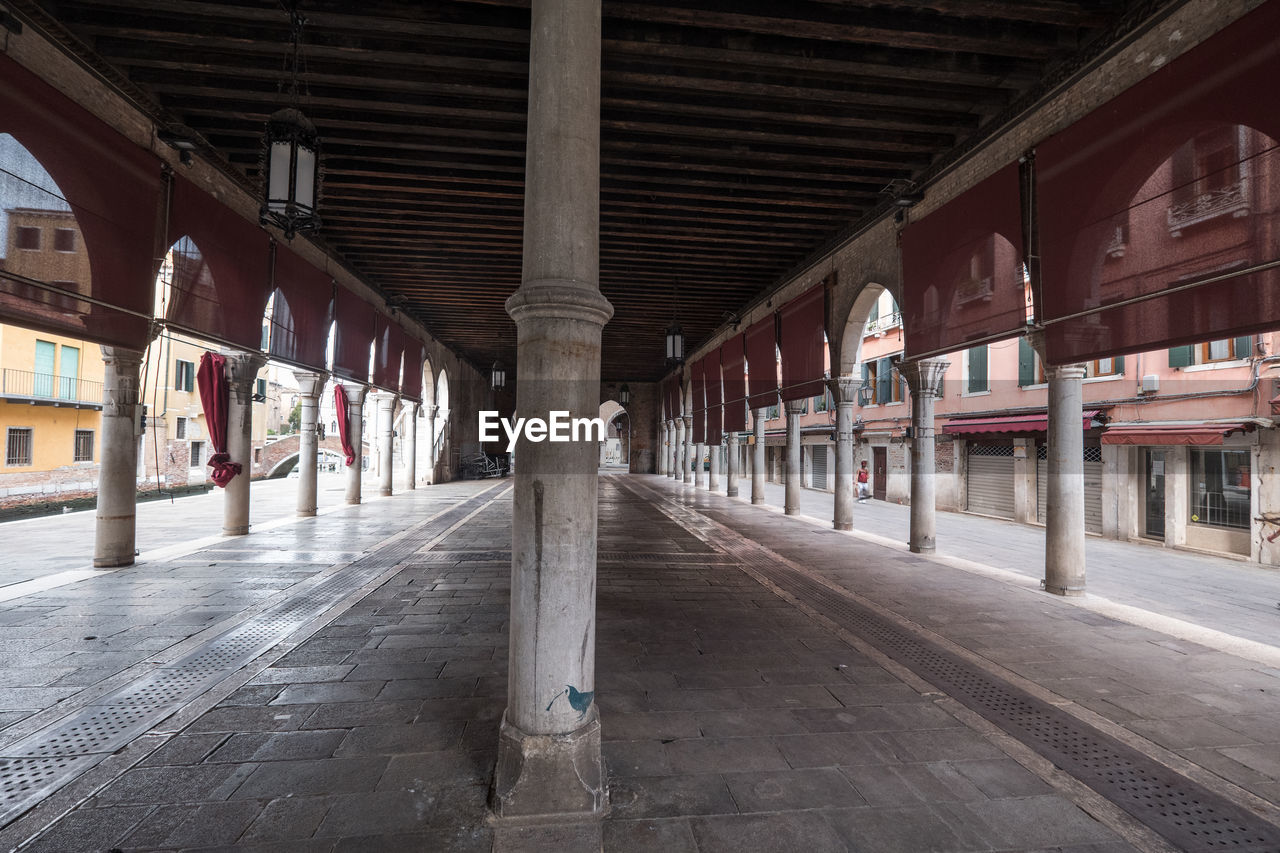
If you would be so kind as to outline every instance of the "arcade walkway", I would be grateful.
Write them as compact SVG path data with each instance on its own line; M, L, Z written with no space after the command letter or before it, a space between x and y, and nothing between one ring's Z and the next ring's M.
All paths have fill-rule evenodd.
M1225 838L1238 850L1280 850L1280 668L1122 621L990 573L961 569L652 476L605 475L601 482L596 684L610 777L611 811L603 826L492 826L484 801L505 697L510 483L454 483L422 489L11 600L0 609L0 702L0 850L482 851L648 851L1094 851L1212 849Z

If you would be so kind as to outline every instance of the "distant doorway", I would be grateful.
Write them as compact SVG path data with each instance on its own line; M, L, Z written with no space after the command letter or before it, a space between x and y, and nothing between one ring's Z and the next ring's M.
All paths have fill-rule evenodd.
M887 490L887 447L873 447L873 461L872 486L873 498L882 501L886 500Z
M1145 536L1163 541L1165 534L1165 451L1147 450L1145 454L1145 482L1146 486L1145 505Z

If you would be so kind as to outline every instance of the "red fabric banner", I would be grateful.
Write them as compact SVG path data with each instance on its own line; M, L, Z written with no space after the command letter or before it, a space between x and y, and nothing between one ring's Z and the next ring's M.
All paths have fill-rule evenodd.
M416 339L407 337L404 352L403 375L400 391L401 396L405 399L417 402L422 399L422 376L425 359L425 345Z
M399 391L401 360L404 347L404 334L398 323L380 312L376 314L376 343L371 384L384 390L395 392Z
M1027 319L1027 295L1021 267L1023 242L1019 166L1013 162L901 231L905 346L906 358L918 358L967 348L975 343L1016 336L1025 330Z
M340 444L345 456L345 465L352 466L355 460L355 452L349 436L348 406L344 386L338 383L335 387L335 408Z
M209 458L207 464L212 468L211 479L219 488L225 488L233 478L242 472L241 462L232 462L227 451L227 439L229 400L229 384L225 372L226 358L220 354L204 352L196 376L198 390L204 413L210 442L215 452Z
M0 320L55 334L62 334L107 345L143 350L150 340L157 261L159 223L162 207L161 162L7 56L0 54L0 133L9 134L35 158L57 187L44 190L35 185L44 175L3 174L22 170L18 160L0 163L0 213L0 217L37 217L29 226L41 230L40 251L10 253L0 274ZM69 248L59 249L57 230L71 232ZM23 279L51 284L55 289L39 288Z
M270 290L271 266L269 235L255 222L250 222L181 176L175 174L167 233L174 265L166 320L170 325L203 338L231 344L250 351L262 350L262 328Z
M271 357L308 369L322 371L326 369L326 352L330 327L333 321L333 280L326 272L319 270L283 245L276 245L273 280L275 288L273 301L269 350Z
M744 342L749 384L749 405L751 409L764 408L778 404L778 363L776 325L775 317L771 315L749 327L744 336Z
M692 374L692 408L693 423L692 427L694 443L706 443L706 356L694 364Z
M335 292L335 314L337 325L332 371L336 375L362 383L369 382L370 364L370 348L374 340L377 320L374 307L344 287L338 286Z
M783 306L779 312L779 347L781 351L782 379L781 398L784 402L816 396L823 393L825 372L825 288L820 283Z
M716 348L704 358L704 368L706 379L707 419L707 443L718 447L723 438L723 424L721 348Z
M746 390L744 335L740 334L732 337L723 344L721 351L722 371L725 407L723 421L723 427L726 432L741 432L746 430Z
M1036 148L1036 160L1047 363L1056 364L1238 336L1280 327L1280 274L1266 266L1280 261L1280 97L1275 83L1280 77L1280 2L1261 6Z

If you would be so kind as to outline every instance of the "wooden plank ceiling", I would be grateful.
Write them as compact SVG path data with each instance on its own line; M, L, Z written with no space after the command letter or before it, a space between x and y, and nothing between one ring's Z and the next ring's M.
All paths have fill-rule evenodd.
M650 2L603 1L601 289L617 311L604 333L603 376L615 380L651 380L663 375L662 330L677 312L693 346L818 247L884 201L881 191L892 179L918 177L940 158L984 132L982 127L1131 7L1129 0L658 0ZM515 365L515 330L502 305L519 284L528 34L528 0L361 0L304 0L306 76L303 110L318 126L324 145L323 241L365 279L398 300L443 341L482 367L497 359ZM165 118L193 129L234 170L257 182L260 133L267 115L282 105L289 17L277 0L27 0L57 22L93 62L106 62L154 100Z

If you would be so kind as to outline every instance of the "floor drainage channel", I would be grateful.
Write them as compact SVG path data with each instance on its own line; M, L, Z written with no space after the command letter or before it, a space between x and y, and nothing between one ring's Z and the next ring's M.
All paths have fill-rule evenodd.
M836 591L772 558L762 546L750 545L693 511L667 500L665 507L673 519L824 615L832 619L1007 732L1181 849L1190 852L1231 850L1258 853L1280 851L1280 828L1057 708L973 666L969 662L896 625Z
M382 547L307 590L285 600L208 641L190 653L34 733L0 750L0 828L45 798L178 710L180 707L268 649L342 598L413 555L419 548L466 517L480 505L493 499L486 490L428 521L414 532Z

